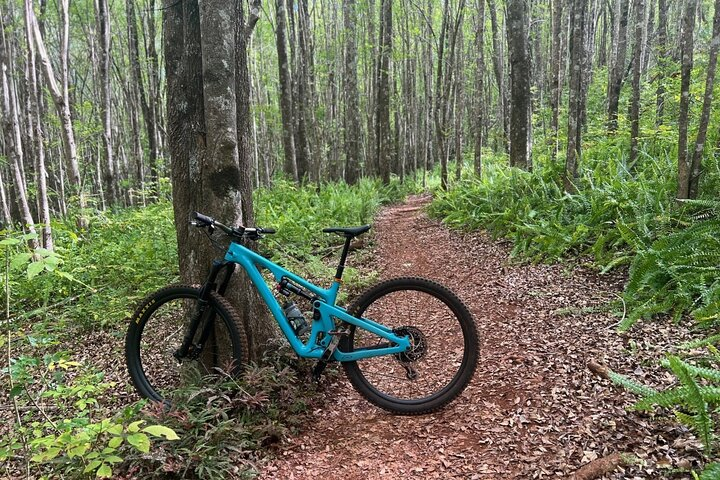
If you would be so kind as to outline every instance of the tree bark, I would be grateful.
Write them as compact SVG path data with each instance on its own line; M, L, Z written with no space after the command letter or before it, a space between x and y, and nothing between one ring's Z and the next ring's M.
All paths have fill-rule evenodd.
M343 83L344 111L343 134L345 157L345 181L350 184L356 183L360 177L361 145L361 127L357 72L357 24L356 0L343 0L344 35L344 60Z
M379 32L378 41L377 79L376 83L377 87L375 136L376 140L376 149L378 172L384 183L389 183L392 148L392 137L390 125L390 85L389 81L391 64L390 58L392 54L392 0L381 0Z
M276 0L276 44L278 60L280 91L280 106L282 122L282 132L284 155L284 170L285 174L290 176L294 181L298 181L298 170L295 155L295 144L293 132L293 119L292 88L290 76L290 68L287 53L286 45L287 41L286 36L286 27L285 0Z
M681 68L681 91L678 122L678 180L677 199L688 199L690 194L691 160L688 154L687 144L688 140L688 133L691 75L693 64L693 38L697 0L686 0L682 20L680 38Z
M38 81L36 56L31 16L32 4L31 0L24 0L26 45L28 53L27 61L29 113L33 141L36 158L38 199L38 213L39 219L42 224L41 239L42 246L49 250L53 250L53 244L47 182L47 172L45 158L44 134L39 106L40 89Z
M98 0L97 20L100 51L99 72L101 88L101 97L100 106L103 128L103 182L108 202L112 205L118 202L117 181L115 167L115 161L113 149L111 106L112 100L110 82L110 23L107 0Z
M657 80L656 99L656 128L663 124L665 93L665 83L667 63L667 55L668 53L667 44L668 0L658 0L658 17L657 40L657 60L658 64L656 82Z
M71 186L79 198L79 206L81 210L78 220L78 225L82 228L86 226L86 221L83 216L86 203L81 181L75 138L70 108L68 68L69 56L69 0L60 0L58 3L60 7L61 31L60 53L61 85L58 85L50 58L36 18L31 8L29 12L34 34L33 38L36 43L46 82L54 102L60 120L65 159L68 166Z
M571 0L571 35L569 44L570 66L568 121L568 140L564 181L565 191L572 193L577 192L578 166L581 156L582 128L582 122L584 106L582 82L586 58L584 44L585 40L586 0Z
M551 66L550 64L551 77L550 81L551 85L550 97L552 114L551 127L553 131L554 139L554 145L552 151L553 158L556 157L559 147L559 109L562 91L560 79L561 65L561 30L562 20L563 0L552 0L552 15Z
M633 171L638 160L639 148L640 97L642 54L644 42L645 10L645 5L644 0L634 0L635 21L634 32L634 42L632 66L633 67L632 88L632 95L630 112L631 130L630 139L629 170Z
M492 32L493 52L493 61L494 71L498 88L498 105L500 121L502 121L502 139L501 143L505 151L509 151L509 115L507 114L508 104L508 97L504 73L504 55L502 39L497 18L497 12L495 0L487 0L490 14Z
M699 193L699 182L702 171L702 158L705 144L712 105L718 55L718 50L720 46L720 0L715 0L714 6L713 30L708 59L707 72L705 90L702 111L697 134L695 145L692 156L691 167L691 175L689 181L689 189L688 194L690 198L696 198Z
M484 102L482 98L484 90L485 59L484 54L485 14L485 0L477 0L477 13L475 31L475 45L477 53L475 72L475 116L473 124L474 126L474 172L479 178L482 174L482 157L483 135L483 126L485 114Z
M249 144L249 77L247 69L247 40L257 19L258 5L254 3L248 15L244 9L244 1L204 0L201 5L192 0L179 4L173 0L166 0L164 19L166 68L168 83L168 144L171 150L175 221L177 230L181 277L187 282L196 283L204 278L204 273L217 255L212 245L192 233L187 221L191 211L202 211L235 225L249 225L253 223L250 149ZM228 297L241 315L247 329L251 359L258 359L270 334L267 318L258 307L257 296L244 275L236 275Z
M510 62L510 93L512 101L510 113L510 124L509 128L510 138L510 165L526 170L532 169L529 148L529 130L531 106L530 87L531 67L529 49L528 25L529 25L527 6L525 0L507 0L507 32Z
M611 57L611 65L609 73L608 92L608 132L614 132L618 126L617 122L620 94L626 73L627 28L629 0L616 0L616 4L613 49Z
M153 184L153 188L157 190L157 158L158 152L156 126L156 117L148 102L148 98L141 73L140 65L138 36L134 0L126 0L126 6L128 29L128 43L130 66L136 90L137 89L140 106L145 126L145 130L148 143L148 161L151 172L150 179ZM143 194L143 198L145 198L145 172L141 163L139 163L137 169L137 175Z
M12 60L13 56L10 51L5 28L5 19L0 10L0 18L2 22L0 26L0 80L2 91L2 121L5 144L9 154L16 193L16 201L23 224L23 229L27 229L31 233L36 233L34 220L30 210L25 183L21 169L21 165L23 161L23 150L19 120L17 99L13 77L13 67ZM33 250L39 246L35 239L29 239L28 244Z

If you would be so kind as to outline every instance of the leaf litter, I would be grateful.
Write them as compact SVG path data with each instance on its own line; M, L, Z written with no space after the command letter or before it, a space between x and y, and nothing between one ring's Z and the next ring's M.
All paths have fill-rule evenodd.
M341 375L325 383L304 429L292 437L284 439L260 473L260 479L311 479L315 478L378 479L393 477L427 479L531 479L542 478L691 479L690 469L700 467L702 444L685 428L666 417L629 410L636 397L588 370L588 363L597 362L648 385L662 389L673 381L658 361L683 342L693 338L689 324L674 324L667 320L645 321L624 335L615 332L619 319L608 305L619 300L625 280L624 271L601 275L579 265L530 265L511 262L508 244L480 232L466 234L450 231L422 212L430 197L416 195L403 204L387 207L379 215L374 226L374 255L371 266L384 278L407 275L426 276L451 288L471 308L481 336L480 362L473 381L462 395L442 411L421 417L390 416L363 400Z

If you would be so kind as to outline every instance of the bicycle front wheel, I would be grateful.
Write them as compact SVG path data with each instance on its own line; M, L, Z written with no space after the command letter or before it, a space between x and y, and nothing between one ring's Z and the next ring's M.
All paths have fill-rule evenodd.
M354 316L367 318L391 328L396 334L410 337L411 347L406 352L343 363L347 376L356 390L366 399L377 406L393 413L410 415L429 413L444 407L461 393L471 380L478 361L478 336L476 326L468 309L452 291L432 281L421 278L399 278L380 283L361 296L349 310ZM377 348L387 343L386 340L353 325L342 349L348 351Z
M127 367L133 384L141 396L152 400L169 402L175 392L201 383L204 375L222 373L237 377L247 360L247 341L242 324L234 310L227 300L213 292L210 296L208 305L203 311L195 336L196 341L207 324L212 321L210 336L199 355L191 355L180 362L173 356L181 345L188 326L192 320L202 313L199 307L200 289L186 285L173 285L153 293L142 302L133 316L126 337L125 350Z

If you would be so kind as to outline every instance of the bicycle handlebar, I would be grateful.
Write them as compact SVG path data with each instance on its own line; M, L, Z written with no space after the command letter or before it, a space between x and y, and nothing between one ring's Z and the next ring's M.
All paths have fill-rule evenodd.
M198 228L211 227L217 227L225 233L231 236L240 237L245 237L253 239L261 238L261 234L272 234L276 233L275 229L270 228L252 227L245 227L241 226L237 227L229 227L219 222L214 219L199 212L193 212L194 221L190 222Z

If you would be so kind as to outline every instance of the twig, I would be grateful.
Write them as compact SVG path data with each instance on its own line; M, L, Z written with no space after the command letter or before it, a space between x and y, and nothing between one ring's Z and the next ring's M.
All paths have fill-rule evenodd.
M617 467L631 464L627 456L616 452L607 456L593 460L583 466L570 476L570 480L594 480L614 471Z
M621 300L623 307L623 313L622 318L614 325L619 325L623 323L626 317L627 311L626 303L624 299L621 295L617 294L614 294Z
M46 412L36 401L30 394L27 390L25 390L26 394L29 399L37 409L43 416L52 426L58 433L60 432L57 427L56 423L48 416Z
M611 380L608 367L599 363L594 360L590 360L588 363L588 368L590 371L598 376L607 380Z
M37 316L42 313L46 313L56 308L66 304L74 301L84 296L96 293L100 290L97 290L93 292L89 292L77 295L73 297L67 298L55 304L48 306L38 308L26 313L9 318L7 318L7 322L12 323L20 319L26 320Z

